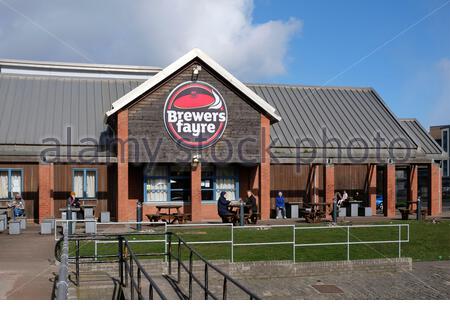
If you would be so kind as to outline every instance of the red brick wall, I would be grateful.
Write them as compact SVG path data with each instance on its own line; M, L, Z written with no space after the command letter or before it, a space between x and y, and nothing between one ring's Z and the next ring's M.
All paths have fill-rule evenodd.
M39 222L46 218L54 217L53 185L53 174L54 169L53 164L39 164L38 175L39 173Z
M270 154L269 150L270 142L270 120L266 116L261 114L261 153L260 176L260 211L262 220L266 220L270 218Z
M132 203L135 201L130 200L128 195L129 185L128 151L128 109L122 109L117 116L117 137L119 142L117 148L118 160L117 169L118 167L117 178L117 203L117 217L118 221L126 221L135 219L134 212L136 203Z
M324 186L324 202L328 203L332 203L334 198L335 188L335 180L334 169L334 165L325 165L324 168L324 172L323 176L324 180L323 184ZM326 213L330 214L332 209L332 205L331 207L327 207L328 212Z
M417 201L418 197L418 166L416 165L410 165L408 173L408 201ZM411 204L410 209L413 210L417 210L417 205L415 204Z
M376 215L376 203L377 183L377 166L373 164L371 164L370 166L369 164L367 179L368 179L367 183L368 187L368 205L371 207L372 215Z
M429 165L429 179L430 183L429 190L429 200L428 207L429 213L433 216L437 216L441 214L442 210L442 173L440 168L438 164L432 163L434 164Z
M384 212L385 216L392 217L396 216L396 170L394 164L388 164L386 167L386 171L385 175L386 175L385 181L386 185L386 198L384 201Z
M191 212L193 221L197 221L201 218L202 214L201 191L201 163L198 163L197 167L191 167Z

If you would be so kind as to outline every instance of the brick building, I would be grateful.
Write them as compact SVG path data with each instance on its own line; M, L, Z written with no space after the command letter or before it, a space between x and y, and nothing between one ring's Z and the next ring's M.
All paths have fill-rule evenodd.
M398 199L415 200L420 193L426 200L430 215L441 214L441 170L438 162L447 156L415 119L398 119L373 88L320 87L266 84L244 84L200 50L194 49L164 69L145 67L51 63L24 61L0 61L0 201L7 202L15 192L21 192L26 202L28 218L38 221L51 216L57 217L71 190L84 200L95 203L96 214L108 210L116 221L134 220L137 200L143 202L144 213L154 213L158 204L179 204L184 212L190 212L194 221L218 220L216 205L218 194L224 190L231 199L245 198L246 189L254 191L263 220L272 217L275 194L281 190L289 202L331 202L336 192L347 191L351 197L360 197L363 205L375 213L377 195L383 197L383 215L394 216ZM419 179L419 172L424 172L424 179Z

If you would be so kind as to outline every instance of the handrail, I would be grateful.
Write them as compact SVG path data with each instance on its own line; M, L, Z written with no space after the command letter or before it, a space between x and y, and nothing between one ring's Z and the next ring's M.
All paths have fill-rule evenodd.
M60 258L60 264L58 274L58 280L55 287L56 289L56 300L67 300L68 296L68 277L69 269L68 262L69 264L68 246L69 248L68 241L68 237L67 226L63 232L62 242L63 240L63 246Z
M123 236L119 236L119 264L125 266L125 270L119 265L120 278L121 286L125 288L126 284L123 275L123 271L125 271L126 275L129 276L130 282L131 295L131 299L135 298L134 297L134 289L138 293L138 297L140 300L143 299L141 283L141 273L149 283L149 299L153 300L153 291L155 291L162 300L167 300L167 298L156 283L150 276L146 271L139 261L137 257L132 249L129 245L128 240ZM133 261L137 267L137 281L134 280ZM129 261L127 261L123 250L125 247L129 257Z
M204 291L205 300L211 297L216 300L217 298L209 289L209 269L212 269L223 277L223 293L222 297L225 301L227 298L227 290L228 282L233 284L242 291L248 295L251 300L261 300L258 296L239 282L227 274L219 268L208 261L205 258L189 245L188 245L186 241L176 234L171 232L167 232L168 240L169 276L172 272L172 258L176 260L178 264L178 268L177 272L178 282L180 281L180 270L182 266L189 275L189 293L188 298L192 300L192 282L195 281ZM195 256L204 263L205 267L204 274L204 284L193 273L193 257ZM189 250L189 266L186 266L181 257L181 244ZM172 252L172 237L176 238L178 245L178 253L176 257Z

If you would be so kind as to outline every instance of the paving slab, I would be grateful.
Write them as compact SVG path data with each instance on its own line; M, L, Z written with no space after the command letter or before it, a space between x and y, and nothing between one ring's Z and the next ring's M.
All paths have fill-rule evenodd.
M53 235L39 235L40 230L39 225L30 225L27 229L22 231L21 235L8 235L6 232L0 233L0 299L52 299L53 282L57 269L54 259L54 240Z

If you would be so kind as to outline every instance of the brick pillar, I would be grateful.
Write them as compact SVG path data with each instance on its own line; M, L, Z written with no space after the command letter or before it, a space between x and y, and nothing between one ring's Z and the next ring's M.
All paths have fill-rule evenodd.
M386 199L383 199L384 203L383 202L384 208L384 215L390 217L395 217L396 213L396 170L394 164L388 164L386 167L385 177L385 181L386 187L385 186L386 193L385 195Z
M416 202L418 198L418 166L416 165L410 165L408 173L408 191L407 195L408 197L408 201L411 201ZM415 204L411 204L410 207L411 210L417 210L417 205Z
M438 164L434 163L428 166L429 182L429 191L428 212L433 216L437 216L441 214L442 210L442 173L440 168Z
M368 200L368 205L371 207L372 215L376 215L376 206L377 184L377 166L373 164L370 164L368 168L368 179L367 184L368 188L367 192Z
M270 120L265 115L261 115L261 160L259 173L260 175L260 187L259 193L260 197L259 202L259 208L261 215L261 220L266 220L270 219L270 154L269 150L270 146Z
M319 186L319 171L318 173L319 166L317 165L311 165L310 168L309 178L310 178L309 192L310 196L310 202L313 203L318 203L319 201L319 196L318 192Z
M202 207L201 200L201 163L197 163L199 164L195 167L191 167L191 207L192 221L196 221L201 220L202 215L201 211Z
M38 210L39 216L39 223L44 219L54 217L54 206L53 195L54 173L53 175L54 168L53 164L42 163L44 164L39 164L38 170L39 188L39 206Z
M117 170L118 168L117 177L117 217L118 221L126 221L132 219L132 215L129 206L129 196L128 198L129 181L128 148L128 110L126 109L119 112L117 116L117 140L118 138L117 147Z
M334 199L335 189L335 182L334 165L325 165L324 168L324 176L323 174L324 181L323 186L324 184L324 202L327 203L332 203ZM327 208L328 212L326 213L332 213L332 206L328 207Z

